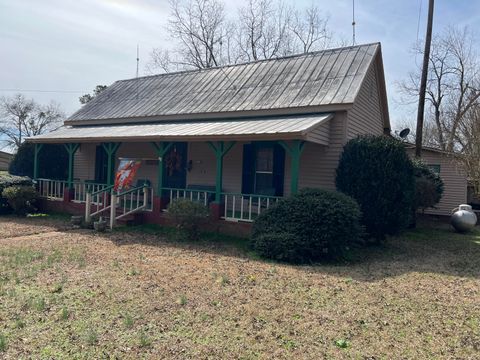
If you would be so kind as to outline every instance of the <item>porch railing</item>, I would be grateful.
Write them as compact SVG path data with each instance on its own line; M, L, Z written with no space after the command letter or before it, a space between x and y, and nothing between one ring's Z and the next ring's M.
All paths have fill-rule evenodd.
M250 222L254 221L256 217L273 205L277 203L283 197L248 194L222 193L222 197L224 204L224 214L222 218L229 221L241 221Z
M152 191L151 188L146 185L136 187L123 192L117 194L114 192L112 192L111 199L113 206L110 207L110 228L113 228L118 220L131 214L144 210L146 210L149 205L149 195Z
M173 200L180 199L186 199L204 204L206 207L212 201L214 200L215 195L215 191L198 189L186 189L168 188L164 188L163 191L164 194L169 197L170 204Z
M60 201L64 199L64 194L67 182L63 180L54 180L50 179L38 178L36 181L37 190L41 198L45 198L51 200L56 200Z
M114 186L108 186L92 192L88 191L86 193L85 218L85 222L89 223L93 217L104 213L111 209L112 200L111 193Z
M108 185L107 184L99 183L87 182L79 181L75 181L73 184L73 188L74 192L73 199L74 202L82 203L86 202L86 196L87 192L98 192L108 187Z

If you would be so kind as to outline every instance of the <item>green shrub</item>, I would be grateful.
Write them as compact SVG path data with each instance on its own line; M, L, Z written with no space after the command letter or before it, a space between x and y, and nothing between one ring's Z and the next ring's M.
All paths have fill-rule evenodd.
M38 177L43 178L65 180L68 176L68 154L63 145L53 144L44 144L38 155L39 169ZM34 158L34 150L35 144L29 143L23 143L19 148L17 152L14 156L9 166L9 172L14 175L23 176L27 176L33 178Z
M416 210L420 209L424 210L428 208L433 207L441 200L444 189L444 184L440 176L423 162L419 160L413 160L412 163L414 167L415 183L415 199L414 206Z
M5 188L2 193L2 197L6 198L8 203L12 208L15 214L20 215L25 215L29 212L37 210L34 206L35 203L38 198L38 194L35 189L31 186L20 185L16 185Z
M316 189L304 189L297 194L284 199L261 214L254 222L252 232L252 246L262 256L273 259L295 263L304 263L326 259L340 259L344 257L353 244L359 240L362 234L360 223L361 212L358 205L352 198L338 192Z
M410 223L415 190L415 184L412 164L407 154L403 143L387 136L362 136L349 141L345 146L337 168L336 185L338 190L356 199L362 211L362 220L368 234L377 241L383 240L387 234L395 234L406 228Z
M210 213L208 208L203 204L185 199L176 199L171 202L168 207L168 216L172 219L179 229L185 232L186 236L191 240L197 240L199 236L199 231L201 224L206 222L208 220Z
M23 177L15 176L7 174L0 174L0 214L6 214L11 213L13 209L11 207L8 203L6 198L2 196L3 190L9 187L14 186L32 186L33 184L32 180L27 177Z

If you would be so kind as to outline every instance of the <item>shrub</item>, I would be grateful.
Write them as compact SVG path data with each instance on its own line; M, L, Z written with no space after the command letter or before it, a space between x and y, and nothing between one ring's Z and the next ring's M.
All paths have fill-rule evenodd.
M49 144L44 144L38 156L39 168L38 176L41 178L58 179L65 180L68 176L68 154L63 145ZM14 156L9 166L9 172L14 175L33 177L34 159L34 144L30 143L23 143L19 148L17 152Z
M200 225L208 220L209 216L209 209L203 204L185 199L176 199L171 202L168 207L168 214L180 230L185 231L187 238L193 240L197 240L199 236L199 231Z
M428 208L433 207L441 200L444 189L444 185L442 180L439 175L420 160L413 160L412 163L414 167L415 183L415 199L414 206L416 210L420 209L424 210Z
M265 211L255 220L252 231L252 246L261 256L282 261L297 263L303 263L326 259L340 259L344 257L353 243L359 240L363 232L359 222L361 214L358 204L350 197L337 192L317 189L304 189L297 194L283 200Z
M365 226L367 233L377 241L383 240L387 234L395 234L407 227L410 223L414 198L415 186L413 171L413 166L405 150L404 144L397 140L384 136L362 136L349 141L345 146L337 168L336 185L338 190L356 199L362 211L362 221Z
M38 197L38 193L36 191L32 186L22 185L16 185L5 188L2 193L2 197L6 198L8 203L12 208L15 214L20 215L25 215L31 211L35 211L36 209L34 205Z
M8 203L6 198L2 196L3 190L11 186L32 186L33 184L32 180L27 177L23 177L15 176L7 174L0 174L0 215L3 214L12 213L12 208Z

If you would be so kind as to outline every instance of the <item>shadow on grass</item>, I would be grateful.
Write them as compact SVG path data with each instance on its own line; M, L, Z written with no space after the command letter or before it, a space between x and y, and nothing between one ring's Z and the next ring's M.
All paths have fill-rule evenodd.
M115 243L119 246L134 243L152 246L161 246L168 245L191 250L202 251L225 256L230 256L247 258L252 259L260 259L258 255L250 248L250 240L247 238L225 235L213 232L202 232L197 240L190 240L176 228L172 226L163 226L152 224L144 224L146 225L118 227L114 229L113 234L119 234L124 233L137 234L141 236L123 238L115 237Z
M347 261L335 264L330 262L307 265L295 265L281 264L285 266L292 266L310 273L315 272L370 282L414 272L448 275L460 277L480 278L480 230L476 229L468 234L459 234L454 232L449 225L442 223L423 222L415 229L407 231L398 236L388 238L386 242L379 246L370 246L356 250L351 259ZM135 233L155 236L137 236L126 239L118 238L114 241L119 245L132 243L139 243L152 246L162 246L166 245L227 256L241 257L266 262L275 262L267 259L261 259L250 247L249 239L224 235L215 233L202 233L198 241L190 241L179 238L177 229L172 227L165 227L153 225L141 225L143 226L116 229L114 233Z

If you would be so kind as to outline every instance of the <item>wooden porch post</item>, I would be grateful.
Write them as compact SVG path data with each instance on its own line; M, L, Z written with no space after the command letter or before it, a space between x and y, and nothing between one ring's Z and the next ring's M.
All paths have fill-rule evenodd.
M290 147L286 142L282 141L277 142L285 149L285 151L289 154L291 158L291 194L296 194L298 191L298 186L300 163L300 158L304 148L305 141L297 140L293 140Z
M154 148L158 157L159 162L158 167L157 191L157 196L161 197L162 196L163 184L163 161L164 157L168 151L169 151L173 144L172 142L151 142L151 144Z
M38 178L38 156L44 144L35 143L34 150L34 163L33 176L34 180Z
M232 149L236 142L232 141L226 144L222 141L216 142L216 144L212 142L208 142L209 146L213 149L216 157L216 181L215 202L220 204L221 198L223 178L223 159L226 154Z
M69 156L69 160L68 179L68 187L70 190L73 186L73 182L74 164L74 156L80 145L81 144L72 143L68 143L70 144L64 144L66 150Z
M107 185L112 185L114 181L113 179L112 168L113 163L116 152L121 144L122 143L102 143L102 145L107 154Z

